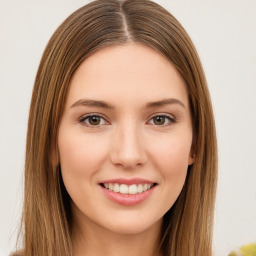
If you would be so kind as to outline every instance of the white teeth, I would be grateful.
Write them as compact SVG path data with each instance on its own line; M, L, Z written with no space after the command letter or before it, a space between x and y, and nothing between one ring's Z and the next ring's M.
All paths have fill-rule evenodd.
M153 185L154 184L134 184L130 185L114 183L105 183L103 184L105 188L115 192L125 194L129 194L133 195L135 194L144 192L150 189Z
M120 184L115 183L113 189L114 192L119 192L119 188L120 190L119 185Z
M129 190L128 185L124 184L121 184L120 187L120 193L124 194L128 194L128 188Z
M109 190L113 191L113 187L114 187L112 183L109 183Z
M137 191L138 193L142 193L143 191L143 185L141 184L140 183L137 187Z
M146 191L148 188L148 184L144 184L143 187L143 191Z
M129 194L137 194L137 187L134 183L133 185L130 185L129 188Z

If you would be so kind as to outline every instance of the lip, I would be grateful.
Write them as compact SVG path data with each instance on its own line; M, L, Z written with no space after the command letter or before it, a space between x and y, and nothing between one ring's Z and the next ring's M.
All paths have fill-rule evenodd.
M158 184L152 181L138 178L129 179L125 179L121 178L122 179L117 179L105 180L99 183L99 186L103 192L105 196L113 202L122 205L127 206L131 206L139 204L143 202L151 196L151 195L154 191L156 186L154 186L148 190L144 192L135 194L124 194L108 190L101 184L106 183L114 183L130 185L135 184L143 184L147 183L148 184L154 184L154 185Z

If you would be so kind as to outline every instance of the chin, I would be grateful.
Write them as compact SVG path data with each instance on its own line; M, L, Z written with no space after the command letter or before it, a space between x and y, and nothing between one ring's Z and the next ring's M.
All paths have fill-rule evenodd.
M147 217L148 218L142 217L141 215L139 216L135 216L131 218L131 216L127 217L115 217L112 221L108 221L102 225L103 228L120 235L136 235L150 230L155 229L159 232L161 227L162 221L162 217L159 219L151 218L151 219Z

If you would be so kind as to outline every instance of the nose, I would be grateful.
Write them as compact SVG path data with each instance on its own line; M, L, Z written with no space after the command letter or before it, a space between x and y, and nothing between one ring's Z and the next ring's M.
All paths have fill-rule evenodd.
M142 131L140 131L139 127L136 127L136 124L125 125L117 127L112 138L111 160L114 165L121 167L125 169L133 169L139 166L143 166L146 162L147 158L142 137Z

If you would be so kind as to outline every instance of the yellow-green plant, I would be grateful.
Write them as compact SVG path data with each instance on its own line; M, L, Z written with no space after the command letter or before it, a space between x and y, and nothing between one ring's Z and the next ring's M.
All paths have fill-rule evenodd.
M255 243L251 243L246 245L245 245L240 248L239 253L238 253L234 251L233 251L227 256L256 256L256 245Z
M238 256L237 252L233 251L232 252L227 255L229 256Z

